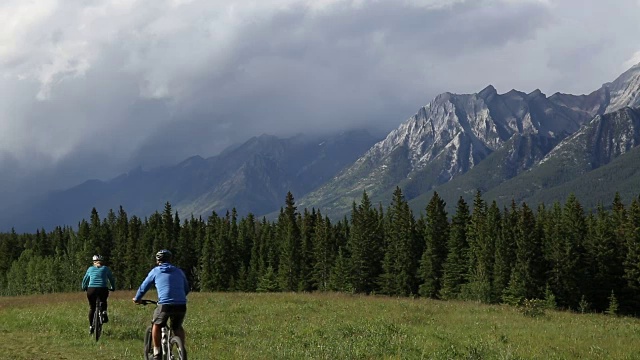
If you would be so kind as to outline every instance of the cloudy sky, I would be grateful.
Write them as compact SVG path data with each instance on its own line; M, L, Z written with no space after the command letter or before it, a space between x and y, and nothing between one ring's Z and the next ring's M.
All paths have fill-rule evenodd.
M212 156L228 145L265 133L285 136L299 132L307 133L367 126L382 131L392 130L441 92L474 93L492 83L501 94L514 88L528 93L538 88L548 95L558 92L581 94L591 92L640 61L640 0L384 0L261 0L257 1L201 0L1 0L0 5L0 201L9 202L37 190L69 187L90 178L106 180L140 165L145 168L177 162L193 155Z

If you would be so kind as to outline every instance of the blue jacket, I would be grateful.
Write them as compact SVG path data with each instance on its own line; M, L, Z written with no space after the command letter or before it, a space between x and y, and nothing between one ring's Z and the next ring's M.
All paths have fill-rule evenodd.
M140 286L136 294L135 299L137 301L141 300L145 293L155 284L158 294L158 304L187 304L186 297L190 290L188 282L184 273L181 269L169 263L162 263L152 269Z
M111 270L106 266L90 266L87 270L84 276L81 287L83 291L86 291L88 287L106 288L108 287L111 291L115 291L115 284Z

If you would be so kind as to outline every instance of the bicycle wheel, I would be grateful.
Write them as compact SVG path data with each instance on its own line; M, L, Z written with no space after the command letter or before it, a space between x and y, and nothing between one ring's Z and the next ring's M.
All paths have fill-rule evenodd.
M152 325L148 326L145 332L144 341L144 359L149 360L153 360L153 350L152 331Z
M102 327L102 323L100 315L102 310L101 309L101 304L99 300L97 300L96 308L94 313L93 320L94 332L95 340L98 341L101 335Z
M187 358L186 349L185 349L181 339L177 336L172 336L174 337L171 337L169 345L170 345L170 353L168 359L173 360L187 360Z

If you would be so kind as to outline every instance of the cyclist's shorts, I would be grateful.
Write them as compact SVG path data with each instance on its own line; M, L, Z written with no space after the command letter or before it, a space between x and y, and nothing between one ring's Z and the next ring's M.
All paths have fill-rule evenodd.
M153 319L153 323L163 326L166 325L168 320L170 319L169 326L174 330L178 330L182 328L182 324L184 320L186 313L186 304L164 304L157 306L154 312Z

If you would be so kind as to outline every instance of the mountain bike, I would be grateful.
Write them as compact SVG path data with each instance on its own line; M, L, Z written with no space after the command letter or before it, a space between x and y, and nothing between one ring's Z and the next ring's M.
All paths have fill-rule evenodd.
M161 348L163 360L187 360L186 350L180 338L174 334L172 329L166 324L162 327L161 334L162 332ZM153 360L153 348L152 331L153 323L146 328L144 342L144 358L147 360ZM142 299L139 304L144 305L153 304L158 306L157 301Z
M103 322L102 307L102 302L99 297L96 297L96 305L93 317L93 320L92 325L94 330L94 334L95 340L98 341L101 335Z

